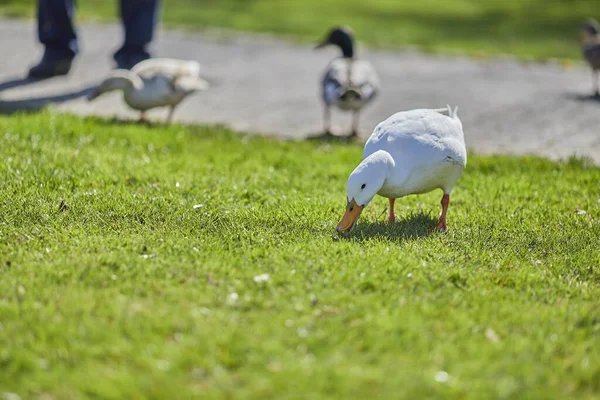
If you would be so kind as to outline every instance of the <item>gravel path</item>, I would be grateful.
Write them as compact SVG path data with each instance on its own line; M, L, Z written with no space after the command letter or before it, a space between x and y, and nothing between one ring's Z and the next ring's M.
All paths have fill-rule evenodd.
M375 104L363 113L362 128L367 135L378 122L400 110L422 107L441 107L448 103L459 105L469 147L481 153L534 153L555 158L567 157L573 154L589 156L600 164L600 102L587 96L591 91L591 74L582 64L568 69L556 64L527 64L512 60L476 60L428 55L412 52L370 51L363 48L360 54L371 60L380 75L383 89ZM227 39L205 34L162 31L154 45L155 55L199 60L205 68L205 74L214 84L211 90L188 99L176 112L176 119L183 122L221 123L238 130L294 137L313 135L320 130L322 111L318 95L318 81L325 65L337 53L332 49L315 52L310 47L252 35ZM87 104L83 96L112 66L111 54L120 42L120 29L115 25L87 25L79 27L83 50L70 76L33 83L22 80L28 67L40 56L42 48L36 41L33 21L0 20L0 112L8 113L21 109L34 109L53 102L58 110L87 114L112 115L135 118L136 114L126 110L116 93ZM350 115L338 115L334 120L339 129L348 129L350 122ZM157 110L149 116L163 120L166 110Z

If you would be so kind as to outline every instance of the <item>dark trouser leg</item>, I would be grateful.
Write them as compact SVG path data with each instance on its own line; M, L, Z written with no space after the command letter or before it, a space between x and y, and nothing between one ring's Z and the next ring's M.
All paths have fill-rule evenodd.
M75 0L38 0L38 36L40 41L45 47L45 57L52 59L71 59L77 54L78 50L77 36L74 28L72 20L75 10Z
M40 41L45 47L44 56L40 62L29 70L28 76L35 79L48 78L59 75L64 75L68 73L71 67L71 62L77 53L78 49L77 39L72 20L75 10L75 0L38 0L38 36Z
M122 47L115 53L114 58L120 68L130 68L138 62L151 57L147 48L152 39L158 16L159 6L160 0L120 0L120 8L125 37Z

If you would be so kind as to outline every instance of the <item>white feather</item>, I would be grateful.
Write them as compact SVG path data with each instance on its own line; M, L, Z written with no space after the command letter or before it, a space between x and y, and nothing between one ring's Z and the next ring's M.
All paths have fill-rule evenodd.
M165 58L156 58L142 61L134 66L131 71L143 78L159 75L173 79L177 77L199 77L201 69L200 64L196 61L184 60Z
M366 143L363 154L363 159L380 150L384 150L390 154L396 163L393 176L383 189L384 195L390 197L401 197L409 194L422 193L441 187L445 192L449 193L466 165L467 156L462 124L456 113L457 109L448 108L449 116L442 115L439 110L421 109L402 112L393 115L378 125Z

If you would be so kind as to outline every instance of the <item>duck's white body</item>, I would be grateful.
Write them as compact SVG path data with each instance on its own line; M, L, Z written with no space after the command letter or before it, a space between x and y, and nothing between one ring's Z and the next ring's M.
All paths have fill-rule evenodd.
M163 76L156 76L149 78L142 78L142 84L137 87L133 86L123 90L123 97L126 104L133 109L142 112L158 107L173 106L178 105L181 101L196 90L187 90L178 86L171 80Z
M365 145L362 161L351 174L347 183L347 206L345 214L337 227L338 231L348 231L352 229L365 206L377 195L388 197L390 204L389 222L395 222L394 205L395 199L408 195L424 193L440 188L445 192L442 198L442 213L437 227L442 230L446 230L446 214L450 198L450 194L466 165L467 157L462 124L457 114L457 109L452 110L449 106L446 110L419 109L397 113L378 125L375 129ZM447 111L448 115L441 114Z
M123 91L125 102L132 108L141 111L145 111L157 107L176 106L187 96L197 91L207 89L208 83L200 78L200 64L195 61L182 60L163 58L144 60L137 64L130 71L141 78L143 85L131 86Z
M200 63L192 61L163 58L144 60L134 66L131 71L123 70L114 70L88 98L92 100L102 94L114 90L122 90L125 102L129 107L142 113L141 118L143 120L145 111L158 107L171 107L167 121L171 120L175 107L189 95L197 91L205 90L208 86L207 82L200 78Z
M412 194L424 193L440 188L448 195L451 191L466 165L467 157L462 124L455 111L448 107L448 115L441 114L439 110L420 109L396 113L377 126L365 145L363 153L363 159L380 150L388 152L394 160L395 165L378 194L390 198L397 198Z

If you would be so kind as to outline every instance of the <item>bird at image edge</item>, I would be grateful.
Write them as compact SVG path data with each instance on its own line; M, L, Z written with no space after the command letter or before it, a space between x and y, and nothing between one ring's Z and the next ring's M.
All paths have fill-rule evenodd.
M331 61L327 67L321 82L322 90L322 99L324 103L324 125L323 129L325 134L331 134L331 107L334 106L344 111L352 111L352 118L351 137L358 136L360 111L375 98L379 91L379 79L373 67L368 61L357 58L355 54L354 36L350 28L344 27L336 27L330 31L324 41L317 45L316 49L331 45L339 47L342 52L342 56Z
M366 143L364 148L362 161L351 174L347 182L347 205L345 213L337 226L337 232L349 232L355 225L362 211L377 194L389 198L389 223L395 222L394 203L396 199L407 195L425 193L439 188L443 189L442 211L437 228L443 231L447 231L446 216L451 194L457 180L466 166L467 155L462 124L457 114L458 107L453 110L449 105L446 109L418 109L396 113L377 126Z
M585 59L592 69L594 96L600 96L600 90L598 77L600 70L600 26L596 20L590 19L582 26L580 33L580 38L583 44L582 52Z
M145 60L135 65L130 71L119 69L112 71L103 81L87 98L91 101L105 93L116 90L122 90L125 102L131 108L141 112L139 121L145 121L145 112L156 107L170 107L167 123L171 122L176 107L189 95L195 92L206 90L209 86L208 82L200 78L200 63L193 61L163 58Z

